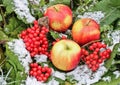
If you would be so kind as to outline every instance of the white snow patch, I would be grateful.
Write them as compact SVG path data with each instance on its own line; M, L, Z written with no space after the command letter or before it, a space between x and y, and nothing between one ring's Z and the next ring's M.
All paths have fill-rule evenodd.
M109 76L105 77L103 77L102 80L105 81L110 82L111 81L111 77Z
M39 5L39 4L41 0L29 0L30 2L30 3L34 4Z
M116 77L116 79L120 77L120 71L114 71L113 73Z
M89 85L99 81L104 73L108 70L102 65L100 67L96 72L92 72L87 66L88 65L82 65L80 66L79 66L74 70L70 72L67 73L67 75L73 75L75 80L79 81L78 82L77 85L83 85L81 84Z
M113 31L109 31L108 35L107 33L108 38L112 38L112 41L111 41L113 45L109 47L111 49L111 51L116 43L120 43L120 30L115 30ZM120 48L118 48L119 53L120 52Z
M15 8L15 10L14 10L17 15L19 15L20 18L23 19L25 18L28 23L32 23L35 19L31 14L29 9L28 6L29 4L27 0L13 0Z
M47 58L49 58L45 55L43 54L41 55L35 55L35 59L37 63L42 62L47 62Z
M64 80L66 79L65 75L66 74L58 71L55 71L53 75L56 77L61 79Z
M48 83L44 83L36 80L36 78L28 76L26 80L25 85L59 85L59 82L57 81L53 78L52 77L52 81L51 79Z
M100 11L96 11L94 12L86 12L82 15L79 15L76 17L81 18L91 18L95 20L96 22L100 23L101 19L104 17L104 13L103 13Z
M19 60L21 64L21 66L22 64L25 69L25 72L28 73L29 71L29 63L33 62L32 61L30 54L27 50L26 51L25 45L22 39L14 39L13 41L9 42L8 43L9 47L11 50L12 51L16 54L14 55L17 55Z

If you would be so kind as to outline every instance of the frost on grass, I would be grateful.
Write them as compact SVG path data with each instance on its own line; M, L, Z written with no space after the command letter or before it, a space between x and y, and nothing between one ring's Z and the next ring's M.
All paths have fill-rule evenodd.
M77 85L90 85L96 82L98 82L107 70L102 64L101 64L100 68L95 72L93 72L86 66L88 65L83 65L79 66L74 70L70 72L67 73L68 77L70 75L73 75L75 80L79 81L78 82Z
M13 41L9 42L8 43L9 47L15 54L16 55L17 55L20 62L23 66L25 68L25 72L28 73L29 71L29 63L32 62L31 56L30 55L28 51L26 50L25 45L22 39L14 39Z
M115 30L113 31L109 31L108 35L107 33L108 38L112 38L112 42L111 40L112 43L112 46L108 47L112 50L114 46L116 43L120 43L120 30ZM119 53L120 52L120 48L118 48Z
M96 11L94 12L86 12L82 15L78 15L77 17L80 18L91 18L98 22L99 24L101 20L104 16L104 15L105 14L100 11Z
M28 23L32 23L35 19L31 14L29 9L28 6L29 4L27 0L13 0L14 6L15 6L15 10L14 10L17 15L23 20L25 19Z

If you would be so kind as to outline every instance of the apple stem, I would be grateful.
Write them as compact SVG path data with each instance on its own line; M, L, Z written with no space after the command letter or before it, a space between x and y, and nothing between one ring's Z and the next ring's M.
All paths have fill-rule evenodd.
M58 13L58 10L55 6L54 8Z
M86 24L87 27L91 21L90 19Z

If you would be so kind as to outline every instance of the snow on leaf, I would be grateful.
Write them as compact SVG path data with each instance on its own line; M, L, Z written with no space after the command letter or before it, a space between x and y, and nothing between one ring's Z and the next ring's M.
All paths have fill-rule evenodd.
M23 1L19 0L13 0L13 1L15 8L14 10L15 12L18 16L18 18L22 20L26 23L32 23L35 19L31 14L29 8L28 9L29 4L27 0L21 0Z

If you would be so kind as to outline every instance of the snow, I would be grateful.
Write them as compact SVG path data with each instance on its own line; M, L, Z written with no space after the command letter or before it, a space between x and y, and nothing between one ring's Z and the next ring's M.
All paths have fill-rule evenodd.
M104 13L103 13L100 11L96 11L94 12L86 12L82 15L79 15L76 17L81 18L91 18L95 20L96 22L100 23L101 19L104 17Z
M17 15L19 15L20 18L23 19L25 18L28 23L32 23L35 19L31 14L29 9L28 6L29 4L27 0L13 0L15 8L15 10L14 10Z
M54 76L63 80L67 79L66 78L65 75L66 74L58 71L55 71L53 75Z
M25 85L47 85L43 83L38 81L37 80L36 78L28 76L26 80Z
M30 2L31 3L36 5L40 5L39 4L41 0L29 0Z
M111 77L109 76L105 77L103 77L102 80L105 81L110 82L111 81Z
M7 83L3 75L3 71L0 66L0 85L7 85Z
M17 55L19 60L21 64L21 66L22 64L25 69L25 72L28 73L29 71L29 63L33 62L32 61L30 54L27 50L26 51L25 45L22 39L14 39L13 41L9 42L8 41L8 45L11 50L12 51Z
M104 73L108 70L101 64L100 68L95 72L93 72L86 66L88 65L83 65L79 66L74 70L70 72L67 73L67 75L74 75L74 79L78 81L77 85L83 85L81 84L90 85L96 82L98 82L101 78L103 74L104 76Z
M120 71L114 71L113 73L116 77L115 76L116 79L120 77Z
M35 59L37 63L41 62L42 63L43 62L47 62L47 56L43 54L41 55L35 55Z
M44 83L36 80L36 78L28 76L26 80L25 85L59 85L59 82L57 81L53 78L52 77L52 81L51 79L48 83Z
M59 85L59 82L57 81L53 78L52 80L47 83L47 85Z
M110 46L108 47L112 50L114 46L116 43L120 43L120 30L115 30L113 31L109 31L108 35L107 33L108 38L112 38L112 40L111 43L112 41L112 46ZM118 48L119 53L120 52L120 48Z
M0 75L0 85L7 85L7 82L4 80L3 79Z

